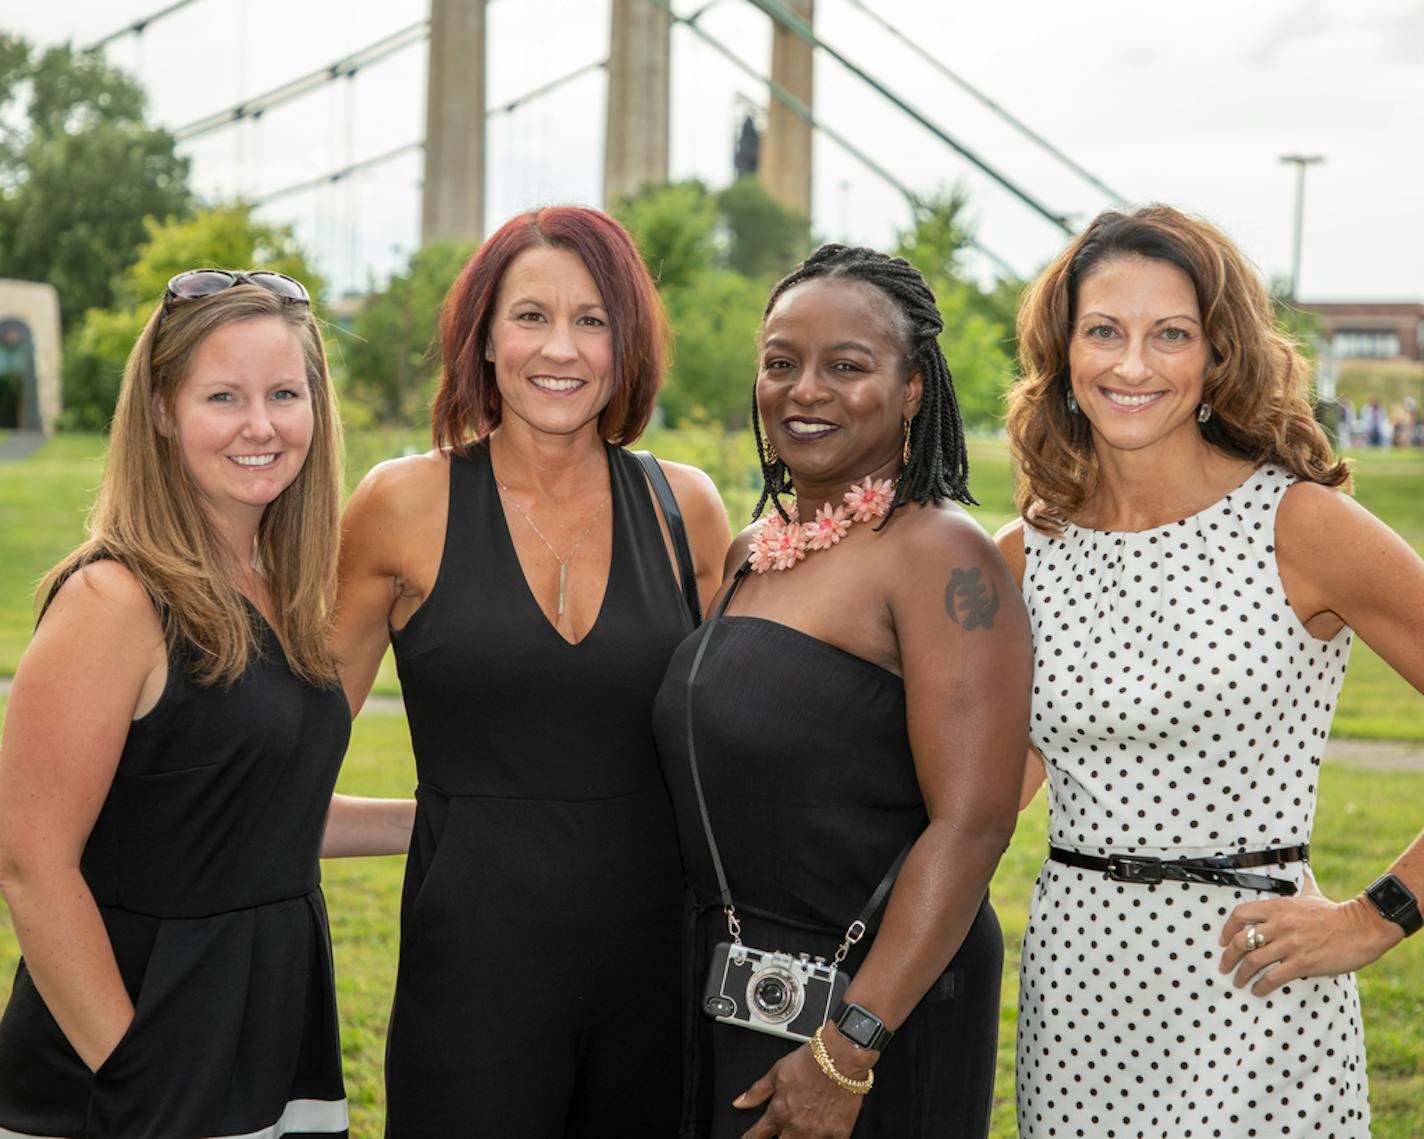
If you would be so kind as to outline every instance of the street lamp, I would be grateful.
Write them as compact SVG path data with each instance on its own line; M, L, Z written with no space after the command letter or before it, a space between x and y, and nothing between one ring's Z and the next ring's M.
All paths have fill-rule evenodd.
M1305 173L1308 166L1325 162L1324 156L1291 154L1280 156L1281 164L1292 164L1296 166L1296 185L1293 251L1289 293L1292 300L1296 300L1300 276Z

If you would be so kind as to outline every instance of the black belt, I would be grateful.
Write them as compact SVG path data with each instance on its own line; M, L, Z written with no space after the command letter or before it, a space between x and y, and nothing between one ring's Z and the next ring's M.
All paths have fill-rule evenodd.
M1100 871L1115 881L1154 885L1166 879L1242 888L1290 896L1298 892L1294 882L1265 875L1239 872L1244 868L1309 861L1309 848L1307 844L1292 847L1201 858L1165 860L1156 857L1122 854L1099 857L1050 846L1049 859L1077 868Z

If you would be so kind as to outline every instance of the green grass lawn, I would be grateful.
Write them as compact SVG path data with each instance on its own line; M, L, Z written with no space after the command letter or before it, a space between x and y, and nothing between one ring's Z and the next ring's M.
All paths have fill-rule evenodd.
M32 629L31 593L39 578L63 553L82 539L84 515L100 477L103 441L94 435L60 435L27 460L0 463L0 676L12 673ZM1357 737L1424 741L1424 702L1367 647L1356 643L1335 722L1336 734ZM650 430L640 444L666 458L692 463L709 472L720 487L735 529L745 524L758 494L757 474L747 435L706 428ZM1355 453L1358 500L1424 552L1424 452L1366 452ZM970 511L991 534L1014 516L1011 463L1002 442L976 438L970 442L971 485L981 504ZM413 429L350 431L347 440L347 484L351 488L376 462L430 446L427 434ZM374 685L377 694L398 695L399 685L389 656Z
M403 859L343 861L326 865L326 884L333 920L346 1068L356 1138L380 1135L382 1112L381 1063L398 940L396 927ZM82 537L82 521L100 474L103 441L93 436L59 436L28 460L0 464L0 674L12 672L29 635L32 620L29 597L39 575ZM1326 766L1315 846L1320 882L1333 897L1353 894L1383 868L1420 827L1424 773L1376 773ZM1423 935L1361 975L1377 1138L1424 1137L1424 939ZM994 895L1008 943L1000 1050L995 1139L1013 1136L1012 1073L1016 967L1030 890L1046 843L1042 797L1026 813L994 883ZM1424 741L1424 701L1363 645L1356 645L1336 721L1338 734ZM693 463L712 473L722 491L735 527L745 523L757 494L755 470L745 438L709 429L651 432L643 444L664 457ZM1358 455L1357 497L1414 545L1424 550L1424 455L1385 452ZM371 713L360 718L341 778L341 789L358 794L407 795L415 773L403 717ZM982 504L972 511L990 533L1013 516L1011 465L1002 443L979 439L971 443L971 484ZM349 486L377 461L428 446L425 435L412 431L353 432L348 440ZM0 976L10 975L16 952L6 915L0 919ZM389 661L376 690L399 691Z
M385 1034L398 946L397 918L404 859L352 859L325 863L324 876L334 938L345 1065L354 1139L374 1139L381 1134L383 1105L382 1070ZM1351 895L1374 878L1418 830L1424 794L1424 773L1379 773L1328 765L1324 769L1318 827L1314 836L1315 866L1323 890L1334 898ZM1417 1139L1424 1134L1424 938L1421 934L1360 975L1376 1139ZM1030 894L1047 840L1043 795L1021 816L1019 829L993 883L993 898L1005 931L1007 963L1002 1010L994 1138L1009 1139L1016 1134L1013 1118L1013 1058L1018 956ZM358 719L339 787L348 793L391 796L410 794L415 773L403 716L369 713ZM7 914L0 908L0 977L10 977L17 953Z

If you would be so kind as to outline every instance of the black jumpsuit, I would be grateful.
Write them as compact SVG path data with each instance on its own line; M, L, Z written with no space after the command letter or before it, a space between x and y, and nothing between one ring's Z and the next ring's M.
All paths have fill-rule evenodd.
M682 883L670 805L651 736L651 705L671 652L690 629L642 469L628 452L608 447L613 540L607 592L595 623L580 643L568 644L544 616L526 583L513 546L485 447L451 459L447 535L436 586L407 624L392 635L419 773L418 806L402 906L402 945L387 1057L389 1139L446 1137L666 1136L675 1128L679 1078L679 917Z
M199 687L185 671L186 654L174 653L159 703L131 725L114 780L82 855L81 869L98 906L136 1011L132 1026L93 1075L59 1030L22 961L0 1028L0 1135L127 1139L346 1136L347 1126L327 918L320 888L318 854L331 794L351 727L347 703L339 688L314 688L291 673L274 633L253 611L264 654L234 686Z

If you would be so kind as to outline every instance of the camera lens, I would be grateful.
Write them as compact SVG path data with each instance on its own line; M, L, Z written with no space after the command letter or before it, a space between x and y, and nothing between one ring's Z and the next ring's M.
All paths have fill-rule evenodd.
M779 966L763 966L748 980L747 991L749 1011L755 1019L771 1024L781 1024L794 1020L801 1010L805 998L801 984L791 972Z
M767 976L760 981L755 990L755 1000L759 1011L767 1015L774 1016L783 1012L789 1002L790 996L787 986L781 978L774 976Z

